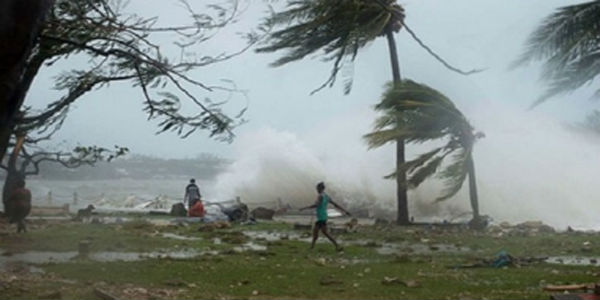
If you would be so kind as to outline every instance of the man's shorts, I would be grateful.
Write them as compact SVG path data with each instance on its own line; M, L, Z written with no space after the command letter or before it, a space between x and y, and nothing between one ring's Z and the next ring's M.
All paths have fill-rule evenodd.
M316 228L319 229L326 226L327 225L327 221L325 220L320 220L316 222L315 225Z

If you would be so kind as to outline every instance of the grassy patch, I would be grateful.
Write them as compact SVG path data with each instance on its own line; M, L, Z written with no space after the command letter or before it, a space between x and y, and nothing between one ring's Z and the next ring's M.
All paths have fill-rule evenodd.
M538 263L522 267L457 269L452 267L483 258L492 258L501 249L515 256L576 255L593 256L598 254L596 234L538 234L530 236L497 236L466 231L437 232L414 227L380 229L373 227L362 228L359 232L337 235L342 240L357 242L345 246L345 251L339 254L329 242L317 244L316 249L309 250L306 242L292 240L258 241L253 242L268 247L265 251L237 252L234 248L251 240L241 232L245 230L292 231L291 225L268 223L198 232L198 225L157 227L144 222L137 221L120 225L68 224L48 226L24 235L8 235L0 238L6 249L61 251L77 249L78 242L83 239L92 239L92 251L105 251L117 246L119 251L148 251L159 248L175 249L220 250L218 255L209 254L191 259L153 259L131 262L108 262L102 263L85 260L38 265L47 272L45 276L59 280L49 286L50 279L30 280L23 284L18 281L9 284L0 298L37 298L45 292L59 289L64 299L93 298L93 287L100 285L124 298L126 294L117 294L129 287L139 287L150 292L164 289L176 291L158 298L194 299L201 298L298 298L357 299L462 299L466 298L487 299L547 299L549 295L541 289L546 284L588 283L596 281L596 267L563 266ZM409 252L402 255L382 255L376 250L381 243L401 243L431 245L448 244L469 247L470 251L453 253L438 251L423 253ZM200 239L197 240L179 240L163 237L163 232ZM220 238L221 244L213 244L214 238ZM369 245L361 241L375 241Z

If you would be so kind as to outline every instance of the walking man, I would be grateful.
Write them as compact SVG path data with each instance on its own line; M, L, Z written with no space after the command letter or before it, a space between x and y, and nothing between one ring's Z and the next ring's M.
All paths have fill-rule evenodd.
M325 186L323 182L319 182L316 187L318 193L318 197L316 201L313 205L302 208L300 210L316 208L317 221L313 229L313 237L311 247L313 249L317 240L319 236L319 230L332 242L338 252L344 249L340 246L339 246L335 239L328 233L327 228L327 222L328 216L327 211L327 207L330 202L332 204L341 211L350 216L350 213L336 203L324 192Z

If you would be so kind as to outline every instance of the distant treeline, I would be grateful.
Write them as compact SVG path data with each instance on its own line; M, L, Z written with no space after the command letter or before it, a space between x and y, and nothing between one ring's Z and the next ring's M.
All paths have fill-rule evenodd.
M85 165L78 168L72 169L66 168L56 163L44 163L40 164L40 173L38 178L53 180L83 180L127 178L138 179L190 178L195 178L201 180L208 180L213 179L227 167L231 162L228 160L212 154L202 154L195 158L185 159L166 159L148 156L134 154L108 162L100 162L92 166Z

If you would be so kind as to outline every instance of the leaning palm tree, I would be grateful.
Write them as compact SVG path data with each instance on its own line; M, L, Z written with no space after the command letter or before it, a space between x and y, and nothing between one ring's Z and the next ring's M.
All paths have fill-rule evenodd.
M394 0L287 0L287 10L275 13L266 19L262 27L271 30L275 28L281 28L270 33L264 45L256 49L257 52L274 52L282 50L288 50L284 55L271 64L275 66L281 66L290 62L301 60L309 55L323 52L326 61L333 61L333 65L330 75L324 83L312 92L312 94L328 86L332 87L339 72L343 68L344 64L353 62L357 56L358 50L382 35L387 38L393 78L395 82L401 81L399 65L394 34L403 28L431 55L452 71L467 75L480 70L474 70L465 72L451 66L422 42L406 24L404 9ZM407 196L405 186L405 174L397 174L397 199L398 207L397 224L409 224ZM396 159L398 167L404 163L404 141L400 139L396 141ZM352 85L352 76L348 76L344 90L346 94L350 92Z
M472 154L474 143L481 134L474 132L473 128L465 117L448 98L436 90L410 80L405 80L389 84L380 103L374 108L384 113L376 121L374 131L364 136L370 148L376 148L401 138L408 143L420 143L432 141L444 141L439 146L404 163L391 174L385 177L391 178L403 173L407 174L407 188L413 188L417 187L428 178L436 174L444 180L445 188L442 194L435 200L440 201L453 197L461 188L468 176L469 182L470 200L473 213L473 221L480 221L474 164ZM437 173L447 159L449 159L442 171Z
M351 61L357 57L358 50L379 37L385 35L388 39L395 81L400 80L399 68L393 33L401 30L404 19L404 9L393 0L383 0L379 1L367 0L288 0L287 10L276 13L265 19L263 26L267 28L284 27L279 30L270 33L265 45L256 49L257 52L274 52L285 49L289 49L287 53L272 63L272 66L280 66L290 62L300 60L308 55L323 51L326 61L334 61L330 76L322 85L313 91L313 93L335 83L337 75L344 65L346 57ZM348 80L345 86L345 94L350 92L352 81Z
M533 104L538 104L554 96L577 89L588 83L592 82L600 73L600 0L596 0L578 4L562 7L546 18L543 22L529 37L526 44L526 49L519 59L512 65L516 67L537 60L545 62L541 78L549 84L548 90ZM600 97L600 88L595 91L595 97Z
M404 9L393 0L289 0L287 10L276 13L266 19L264 27L288 26L271 33L266 45L257 49L257 52L273 52L285 49L290 51L274 62L272 66L280 66L290 62L300 60L308 55L323 51L327 61L333 61L333 66L329 78L312 93L334 84L337 76L345 62L352 62L356 57L359 49L363 47L380 36L386 36L388 43L393 78L395 82L401 80L394 33L402 29L404 18ZM409 224L408 202L405 184L406 177L400 173L397 177L397 224ZM396 159L398 166L404 163L404 141L400 139L396 141L397 148ZM349 76L345 84L344 93L349 93L352 86L352 76Z

